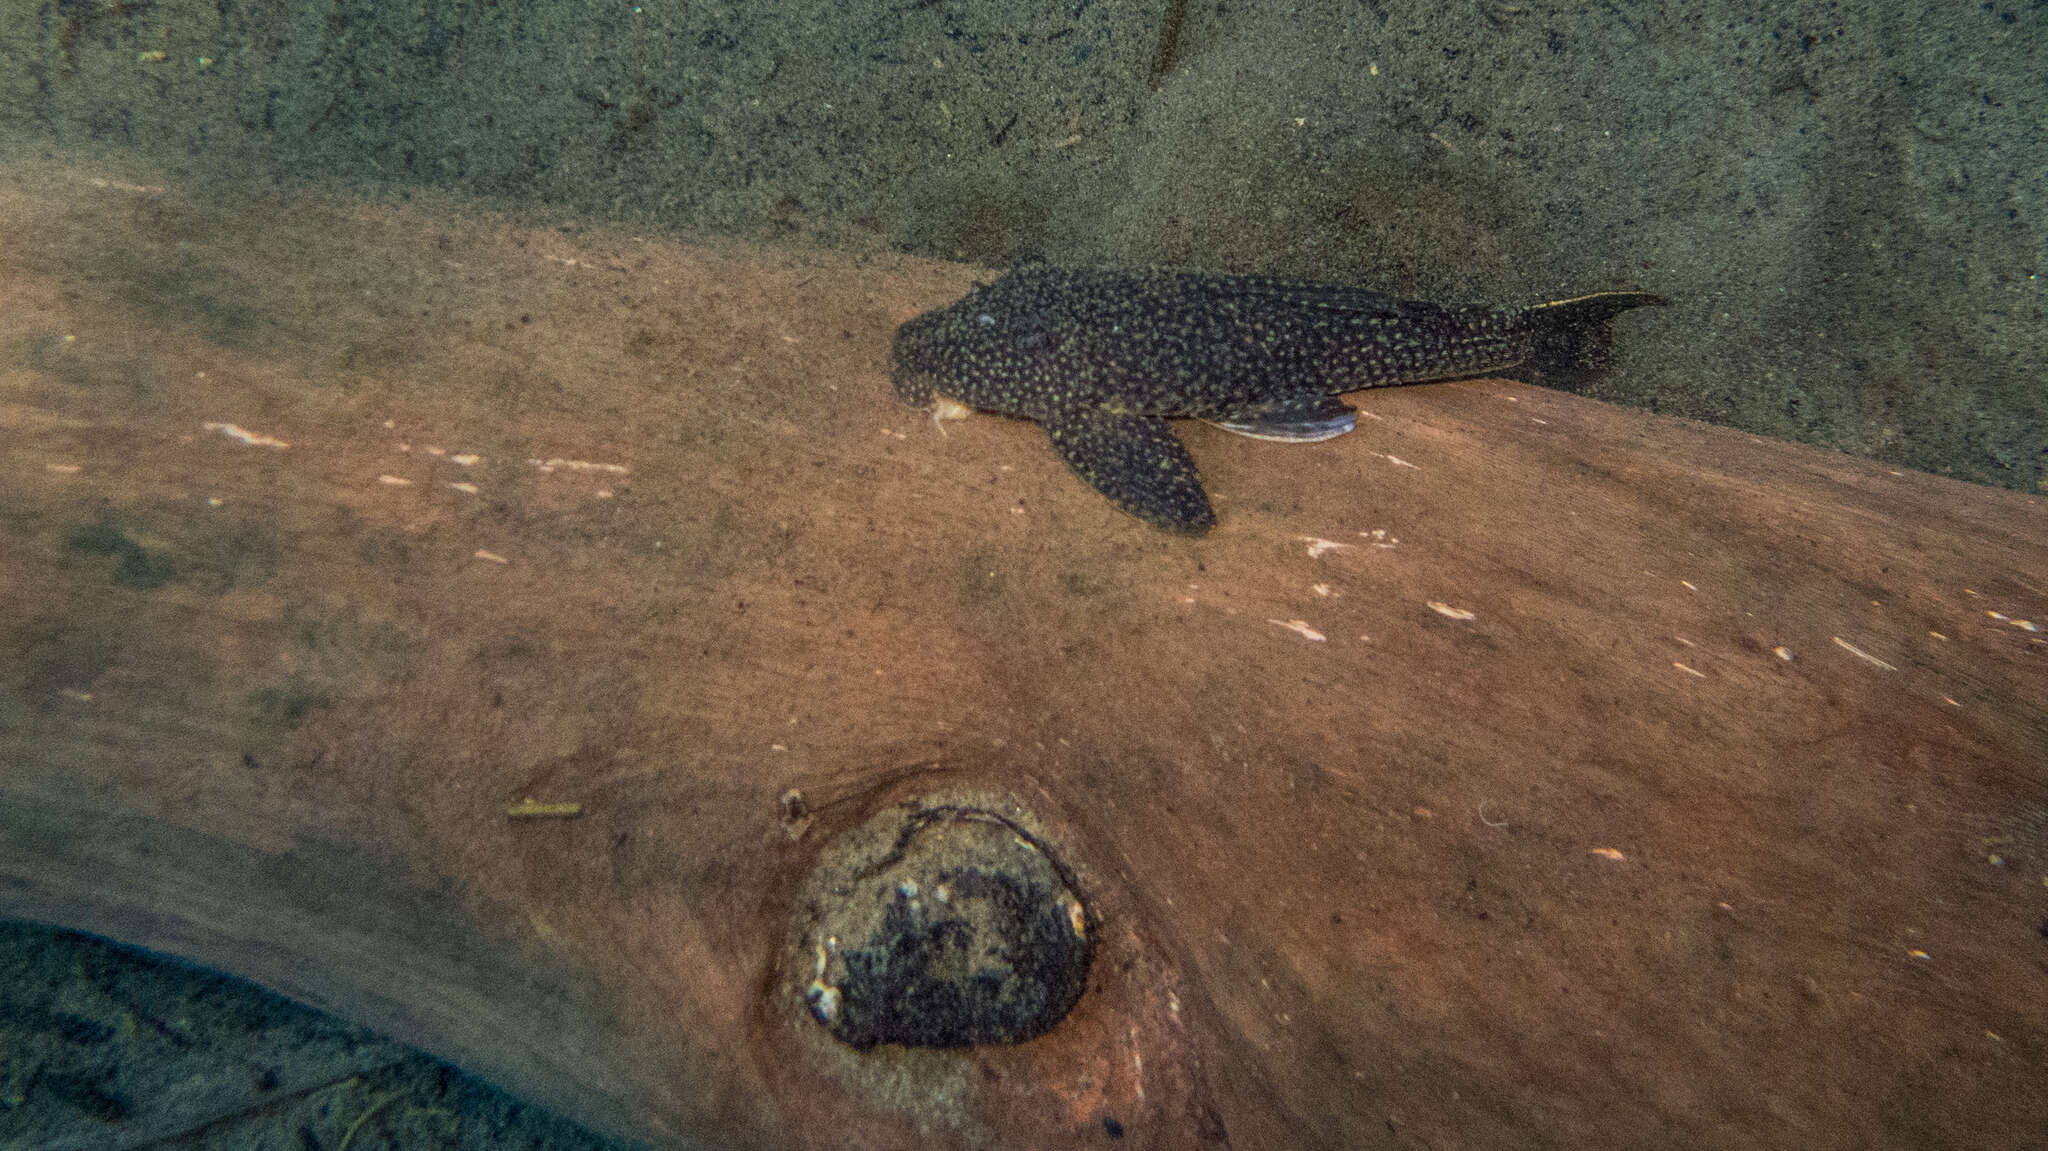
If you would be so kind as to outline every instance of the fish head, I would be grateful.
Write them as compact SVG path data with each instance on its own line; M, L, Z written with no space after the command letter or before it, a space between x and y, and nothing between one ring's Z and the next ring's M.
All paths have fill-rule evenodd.
M1058 349L1054 310L1017 287L1013 276L990 284L978 284L965 296L951 304L920 315L898 327L893 346L893 371L899 396L919 406L930 406L934 384L942 380L947 394L974 407L1028 415L1037 383L1053 378L1050 368Z

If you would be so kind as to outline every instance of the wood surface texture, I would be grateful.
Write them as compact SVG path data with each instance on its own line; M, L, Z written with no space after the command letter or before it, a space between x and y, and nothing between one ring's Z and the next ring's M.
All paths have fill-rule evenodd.
M672 1145L727 1147L1716 1147L2034 1146L2048 1128L2048 632L2048 504L1494 379L1365 393L1356 434L1294 448L1183 426L1221 520L1207 539L1165 536L1119 513L1067 472L1036 425L983 415L938 428L891 402L887 350L894 325L967 289L971 268L528 226L476 211L279 192L247 201L74 165L19 163L0 182L0 911L190 956L393 1033L604 1128ZM1026 812L1089 899L1100 933L1091 986L1067 1021L1032 1043L940 1053L839 1047L805 1011L791 933L796 893L825 844L891 804L959 796ZM1622 340L1706 319L1710 302L1624 320ZM528 798L577 812L515 820L506 808Z

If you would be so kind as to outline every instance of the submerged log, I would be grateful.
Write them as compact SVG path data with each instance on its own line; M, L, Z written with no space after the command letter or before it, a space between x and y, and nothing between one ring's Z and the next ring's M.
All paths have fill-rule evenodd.
M895 324L966 289L967 268L529 227L471 210L278 194L263 202L23 163L0 190L0 477L0 910L188 956L393 1033L606 1129L683 1146L1159 1146L2014 1146L2046 1130L2048 763L2048 510L2041 501L1491 379L1365 394L1358 433L1297 448L1186 428L1222 523L1198 541L1147 530L1068 475L1034 424L980 416L939 429L891 403L886 350ZM938 813L1049 876L1091 961L1072 1012L1025 1042L938 1047L833 1037L839 924L880 922L839 901L939 899L931 879L875 884L882 837ZM1623 333L1700 320L1682 304Z

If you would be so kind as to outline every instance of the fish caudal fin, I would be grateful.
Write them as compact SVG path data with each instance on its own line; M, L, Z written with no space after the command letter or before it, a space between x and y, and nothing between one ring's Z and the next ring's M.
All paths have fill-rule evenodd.
M1602 292L1527 308L1523 316L1532 334L1532 347L1519 372L1550 386L1567 387L1584 382L1609 366L1613 319L1622 312L1636 307L1668 305L1669 299L1652 293L1633 291Z
M1189 534L1204 533L1216 523L1191 454L1163 418L1110 413L1092 407L1053 414L1042 421L1057 452L1081 478L1124 510L1154 525Z

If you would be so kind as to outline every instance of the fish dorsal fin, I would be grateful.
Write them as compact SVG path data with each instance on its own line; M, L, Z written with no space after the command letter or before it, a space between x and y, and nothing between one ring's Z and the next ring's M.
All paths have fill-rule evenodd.
M1042 421L1055 449L1080 477L1126 512L1157 526L1192 534L1206 532L1216 520L1200 481L1194 460L1164 418L1113 413L1097 408L1078 408L1050 415Z
M1315 395L1279 402L1254 412L1238 413L1226 419L1214 419L1207 421L1227 431L1252 438L1271 441L1299 443L1321 442L1355 430L1357 414L1355 409L1335 396Z

